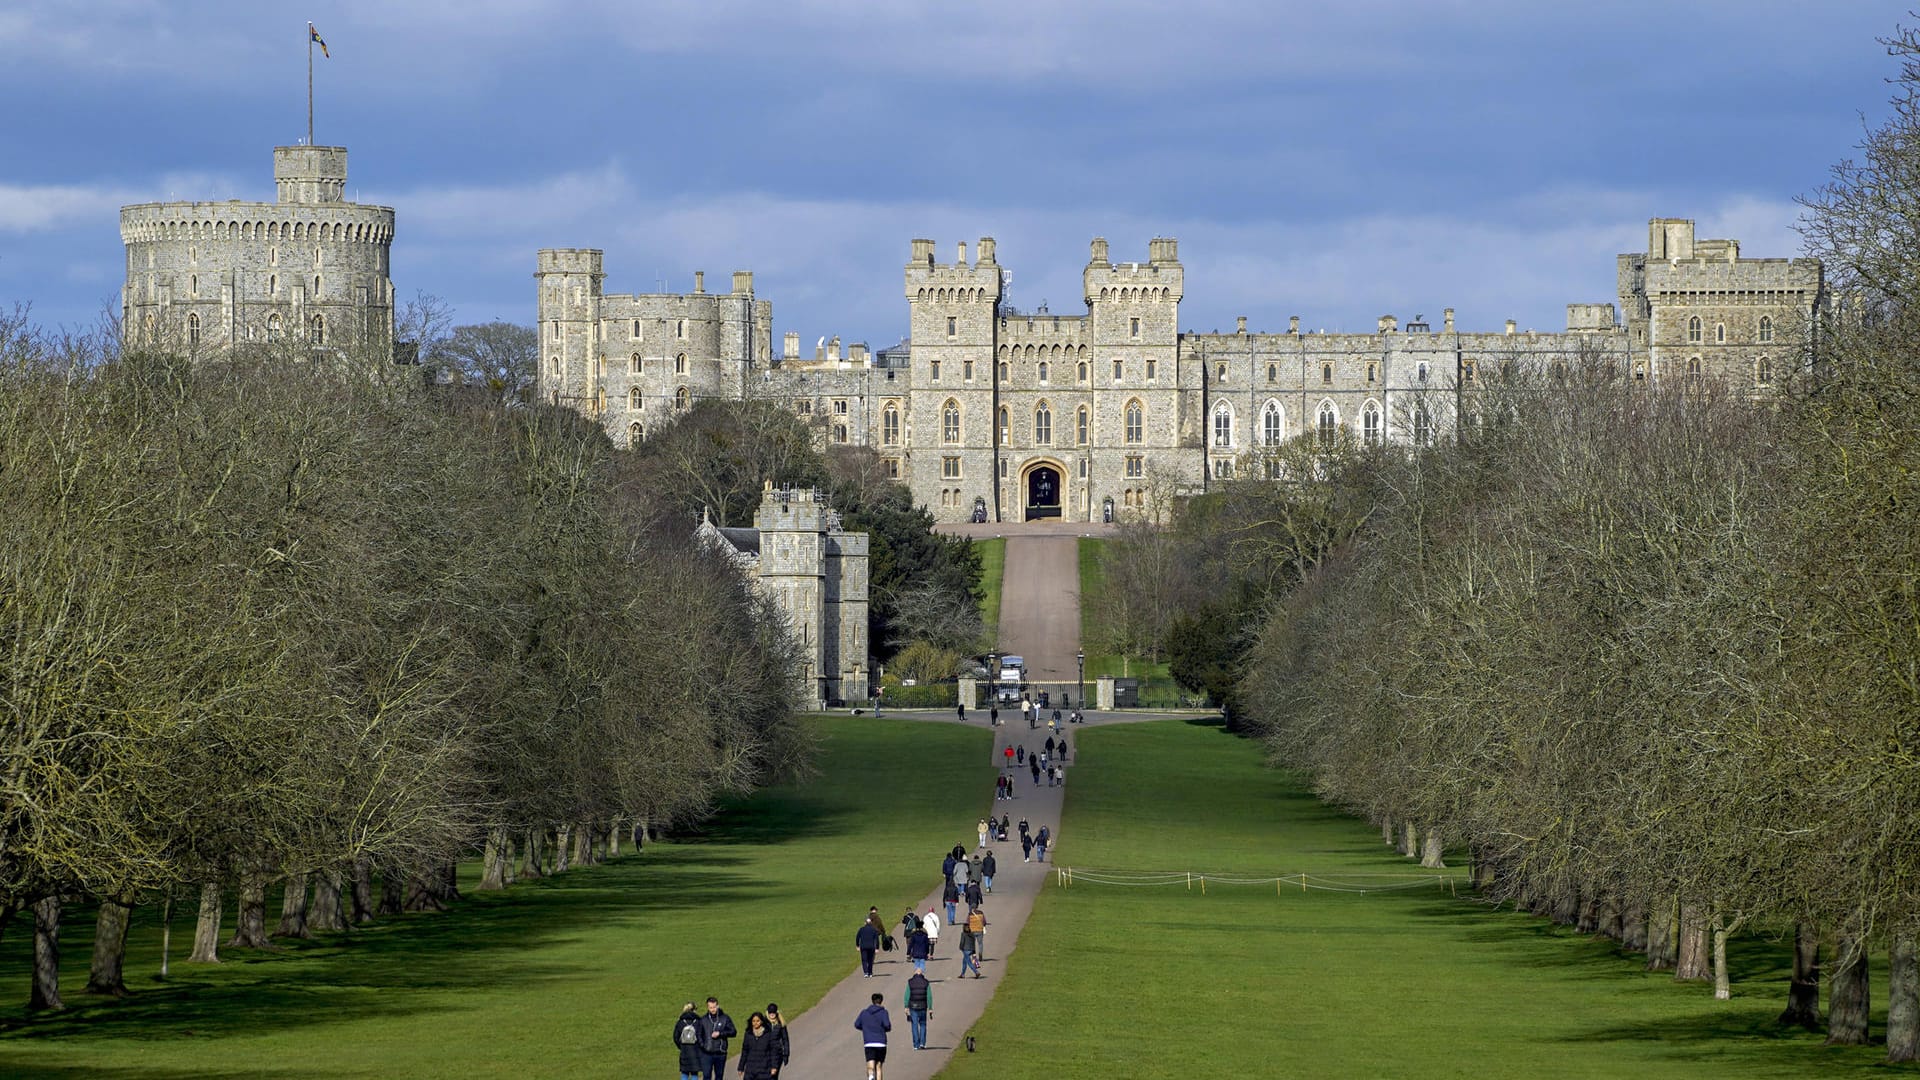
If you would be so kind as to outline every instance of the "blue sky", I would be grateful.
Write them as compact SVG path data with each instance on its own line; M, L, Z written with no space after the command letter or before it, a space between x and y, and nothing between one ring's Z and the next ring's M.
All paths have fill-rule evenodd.
M1240 314L1256 329L1372 329L1375 316L1458 313L1462 329L1560 328L1566 302L1614 299L1613 254L1642 248L1649 216L1696 217L1703 235L1737 237L1751 256L1797 255L1794 197L1815 187L1884 112L1892 66L1874 39L1894 31L1905 5L1698 0L1580 5L1509 0L1359 0L1323 4L1010 0L937 5L865 0L315 0L307 4L181 0L0 0L0 304L29 301L39 322L77 326L116 304L123 263L116 214L121 203L169 198L272 198L270 148L305 136L305 21L317 23L334 56L318 63L317 141L350 147L350 197L397 208L392 274L402 296L430 292L454 304L459 321L532 321L534 250L544 246L605 248L610 292L691 290L692 271L752 270L781 330L888 345L906 330L900 271L913 236L933 237L944 260L958 240L995 235L1017 306L1077 315L1088 238L1106 235L1118 260L1144 259L1150 236L1176 235L1187 274L1184 328L1229 329Z

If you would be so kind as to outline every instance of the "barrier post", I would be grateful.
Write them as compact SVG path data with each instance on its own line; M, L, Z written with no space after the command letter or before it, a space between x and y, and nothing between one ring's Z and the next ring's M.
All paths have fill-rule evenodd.
M1191 872L1187 872L1186 875L1188 892L1192 890L1193 880L1193 876Z
M1200 875L1201 890L1204 896L1206 890L1206 880L1204 875Z

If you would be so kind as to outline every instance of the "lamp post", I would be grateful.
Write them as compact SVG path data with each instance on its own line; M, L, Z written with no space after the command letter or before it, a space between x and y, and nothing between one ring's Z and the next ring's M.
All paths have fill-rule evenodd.
M1084 649L1077 651L1076 655L1078 678L1077 692L1078 698L1082 703L1081 707L1084 711L1085 705L1084 678Z
M989 694L989 708L991 717L998 704L997 683L997 674L999 669L998 656L997 652L990 652L988 656Z

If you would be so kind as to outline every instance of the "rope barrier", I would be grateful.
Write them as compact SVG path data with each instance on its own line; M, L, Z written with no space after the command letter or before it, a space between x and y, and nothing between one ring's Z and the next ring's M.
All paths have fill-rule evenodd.
M1364 895L1375 892L1393 892L1432 887L1457 895L1458 874L1453 872L1411 874L1407 873L1352 871L1333 874L1298 873L1256 877L1202 873L1191 871L1150 871L1066 866L1055 868L1058 887L1069 887L1077 882L1120 887L1158 887L1184 884L1188 892L1197 886L1204 896L1210 879L1215 885L1238 886L1275 886L1276 895L1283 895L1288 886L1297 886L1301 892L1324 891Z

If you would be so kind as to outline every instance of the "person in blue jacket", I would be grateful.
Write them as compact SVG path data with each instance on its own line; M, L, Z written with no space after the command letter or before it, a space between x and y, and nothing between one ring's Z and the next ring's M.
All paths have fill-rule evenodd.
M858 1015L853 1026L861 1033L867 1066L868 1080L883 1080L883 1069L887 1048L887 1033L892 1029L889 1014L882 1004L883 995L875 993L871 995L871 1004Z

